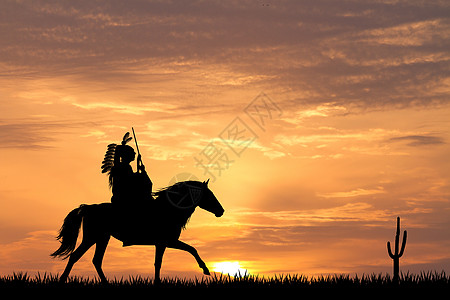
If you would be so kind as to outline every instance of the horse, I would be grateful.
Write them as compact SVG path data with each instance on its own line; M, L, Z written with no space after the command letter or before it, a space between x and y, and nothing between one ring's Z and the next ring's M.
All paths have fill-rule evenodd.
M153 193L154 199L148 200L145 205L137 208L132 208L133 214L131 214L131 209L125 210L110 203L104 203L87 205L83 204L71 211L65 218L57 237L60 242L60 247L50 255L64 259L69 258L68 262L59 280L62 284L66 281L73 266L85 253L91 246L96 245L92 262L102 283L109 283L102 269L102 261L111 236L123 242L123 246L140 245L155 245L155 258L154 265L155 269L154 282L161 283L160 272L164 253L166 248L173 248L189 252L195 259L205 275L211 274L195 248L179 240L181 232L186 226L197 206L219 217L223 215L224 209L208 186L208 181L204 182L196 181L182 181ZM83 237L79 246L74 251L81 226L83 230Z

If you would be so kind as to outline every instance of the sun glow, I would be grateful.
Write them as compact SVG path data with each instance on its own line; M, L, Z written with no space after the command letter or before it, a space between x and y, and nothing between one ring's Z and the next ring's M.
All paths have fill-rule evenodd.
M248 270L241 267L240 263L237 261L232 261L234 262L228 261L224 261L222 262L218 262L213 264L213 271L223 273L223 274L227 274L232 276L248 274Z

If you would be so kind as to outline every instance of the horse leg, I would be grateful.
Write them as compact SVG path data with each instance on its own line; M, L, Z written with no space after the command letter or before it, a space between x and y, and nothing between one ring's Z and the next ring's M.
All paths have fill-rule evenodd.
M103 272L102 267L102 263L103 259L110 237L111 236L106 236L99 239L96 243L96 247L93 259L92 261L97 272L100 278L102 283L108 283L107 279Z
M193 255L197 262L200 268L203 269L203 273L206 275L210 275L210 274L209 270L204 262L200 257L196 249L193 247L179 240L176 241L170 243L169 242L168 247L181 250L186 251Z
M155 255L155 264L154 262L155 270L155 284L159 284L161 282L160 277L160 271L162 264L162 260L166 247L166 245L158 244L154 246L156 247Z
M86 241L84 238L83 240L76 250L71 254L70 255L69 260L67 264L65 269L60 278L60 282L64 283L66 281L73 266L85 253L94 243L93 241Z

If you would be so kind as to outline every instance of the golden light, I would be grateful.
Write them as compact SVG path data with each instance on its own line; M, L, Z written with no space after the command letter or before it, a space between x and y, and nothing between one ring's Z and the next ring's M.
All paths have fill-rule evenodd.
M247 269L242 268L239 262L237 261L225 261L221 262L217 262L213 264L213 271L218 272L225 274L227 274L233 276L237 276L241 275L248 274L248 273Z

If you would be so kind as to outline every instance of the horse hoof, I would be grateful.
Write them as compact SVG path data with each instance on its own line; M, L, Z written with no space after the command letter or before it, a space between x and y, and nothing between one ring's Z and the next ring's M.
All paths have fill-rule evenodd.
M203 274L206 275L210 275L210 272L208 268L206 267L204 268L203 269Z

